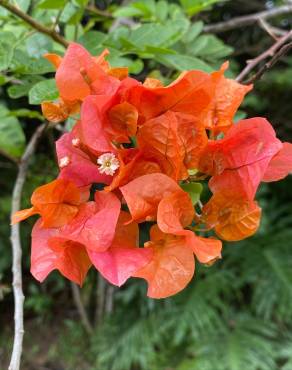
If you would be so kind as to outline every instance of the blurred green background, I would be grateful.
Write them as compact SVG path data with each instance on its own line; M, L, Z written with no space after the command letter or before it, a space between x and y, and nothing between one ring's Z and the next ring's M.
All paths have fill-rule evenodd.
M80 294L93 329L91 334L84 329L73 297L72 285L54 271L42 285L36 282L29 273L30 233L34 219L21 224L23 251L25 306L25 330L22 370L292 370L292 175L281 182L261 186L257 199L263 209L262 225L257 235L243 242L225 244L223 258L210 268L197 265L195 277L187 289L173 298L157 301L146 298L146 285L140 280L132 280L119 289L110 286L92 269ZM292 12L268 19L268 24L256 23L217 34L205 32L205 25L289 4L289 1L237 0L228 1L206 0L155 1L151 0L130 1L46 0L16 0L9 2L45 26L62 34L68 41L77 40L95 55L107 47L111 52L109 59L113 66L129 66L131 74L141 80L148 76L157 77L168 83L184 69L215 70L225 60L230 60L229 76L235 76L245 65L245 61L258 55L275 42L267 29L278 36L291 29ZM43 100L56 97L53 69L41 56L47 52L64 53L64 47L45 35L38 32L0 6L0 295L0 369L7 369L13 334L13 295L11 289L11 248L9 238L9 218L11 194L17 171L16 163L33 131L42 121L39 104ZM292 141L292 57L291 52L258 81L240 109L237 119L247 116L265 116L272 122L280 138L285 141ZM30 195L35 187L53 179L57 172L54 143L64 129L61 125L47 131L41 141L30 167L21 206L28 207Z

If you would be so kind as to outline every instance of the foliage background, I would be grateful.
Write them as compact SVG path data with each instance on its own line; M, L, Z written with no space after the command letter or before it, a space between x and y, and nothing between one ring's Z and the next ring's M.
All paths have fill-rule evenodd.
M70 284L55 272L41 285L34 281L29 273L29 235L34 219L24 223L21 228L24 253L25 329L23 370L284 370L292 370L292 175L285 180L261 187L258 199L264 211L261 228L256 236L243 242L225 244L223 259L210 268L197 266L195 279L185 291L173 298L157 301L146 298L146 285L141 281L129 281L120 291L109 286L92 270L81 293L94 332L89 335L83 328L72 295ZM96 55L106 47L111 51L109 59L114 66L128 65L134 77L142 80L148 75L160 78L166 83L174 79L181 70L198 68L208 71L218 68L224 60L229 59L231 66L229 74L234 76L244 67L246 60L258 55L273 43L273 39L257 24L217 34L204 33L204 25L283 5L288 1L245 1L191 0L169 1L140 0L132 2L72 0L15 0L10 2L46 26L53 27L68 40L77 40ZM46 98L52 98L56 95L52 68L41 56L50 50L63 54L64 48L50 38L36 31L0 6L0 253L0 369L6 369L11 348L13 321L13 296L11 290L11 249L9 239L9 218L11 195L17 169L16 161L22 154L25 143L42 120L38 104ZM282 140L292 141L292 55L285 57L255 85L255 89L246 99L237 117L265 115L273 124ZM56 174L54 140L60 136L63 126L58 126L47 131L31 164L23 198L23 207L27 206L32 189L51 180ZM291 13L269 20L273 25L289 31L292 21ZM64 128L71 126L68 120Z

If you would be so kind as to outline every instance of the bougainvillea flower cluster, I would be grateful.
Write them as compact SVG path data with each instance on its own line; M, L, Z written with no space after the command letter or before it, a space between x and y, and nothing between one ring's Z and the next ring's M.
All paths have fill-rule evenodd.
M253 88L224 77L228 63L224 63L220 70L210 74L194 70L184 72L167 87L158 79L148 78L142 83L128 76L127 68L112 68L106 60L107 50L97 57L92 56L80 45L71 43L63 58L52 53L45 56L56 67L56 82L59 92L59 100L42 104L43 113L47 120L56 123L71 117L77 120L71 131L64 134L55 142L60 172L57 179L35 190L31 198L32 208L17 212L13 217L13 222L18 222L32 215L41 215L32 232L31 272L36 279L43 281L52 270L56 269L67 278L82 286L89 268L94 267L111 283L121 287L130 277L146 279L148 286L148 297L163 298L181 291L193 278L196 263L211 265L221 257L222 241L238 241L253 235L260 226L261 209L254 198L260 183L280 180L292 171L292 144L277 140L273 127L266 119L257 117L234 123L234 116L244 97ZM148 241L141 245L139 235L142 228L149 231ZM199 200L202 182L205 188L205 205ZM207 199L207 185L212 193Z

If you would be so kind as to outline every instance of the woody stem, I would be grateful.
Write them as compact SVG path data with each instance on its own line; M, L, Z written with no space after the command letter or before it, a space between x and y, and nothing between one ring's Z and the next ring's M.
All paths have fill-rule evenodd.
M12 259L13 289L15 306L14 311L14 324L15 322L13 349L10 364L8 370L19 370L22 352L22 345L24 332L23 317L23 310L24 298L22 286L22 268L21 264L22 254L22 249L21 245L19 224L11 225L11 236L10 236L12 247ZM31 138L19 163L18 173L13 190L11 216L20 209L22 189L25 182L30 158L34 153L39 140L47 126L46 124L41 124Z
M19 9L19 8L9 3L9 1L5 0L0 0L0 6L2 6L22 20L41 33L45 34L52 38L52 39L65 47L68 47L69 43L66 39L53 29L47 27L38 22L33 18Z

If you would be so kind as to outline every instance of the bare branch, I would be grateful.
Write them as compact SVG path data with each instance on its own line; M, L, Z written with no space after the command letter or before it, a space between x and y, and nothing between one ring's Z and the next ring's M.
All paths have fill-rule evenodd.
M19 224L11 225L11 235L12 253L13 263L12 267L13 279L13 289L15 306L14 311L14 321L15 325L14 332L14 338L13 349L10 364L8 370L20 370L20 365L22 350L22 346L24 330L23 321L23 309L24 297L22 287L22 268L21 264L22 254L22 250L20 236ZM19 164L19 168L12 195L12 203L11 216L20 209L22 191L26 176L30 158L34 153L39 140L46 127L46 124L41 124L31 138L21 159Z
M76 283L71 282L71 287L74 301L76 306L82 323L85 330L86 330L87 334L91 335L93 333L93 329L91 325L84 306L81 296L79 287L75 284Z
M38 22L33 18L19 9L19 8L9 3L9 1L5 0L0 0L0 5L24 21L32 27L41 33L45 34L52 38L52 39L65 47L67 47L69 44L67 40L53 29L51 29L45 26Z
M287 34L289 32L276 27L274 27L268 23L268 22L263 19L260 19L258 23L259 23L260 27L268 33L274 40L278 40L278 36L283 36Z
M203 32L219 33L227 31L233 29L251 25L257 22L261 19L267 19L285 14L292 13L292 4L287 4L289 5L284 5L279 7L273 8L269 10L263 11L249 15L236 17L227 21L217 23L204 26Z
M262 62L271 56L273 60L273 58L282 46L292 37L292 30L283 36L274 43L271 47L261 54L255 58L251 60L248 61L246 66L242 71L237 77L236 80L240 82L242 82L246 76ZM273 61L273 66L277 60L284 54L282 53L281 53L277 56L276 60ZM261 77L264 72L269 68L265 68L265 70L261 75ZM287 51L285 47L285 51L286 53L289 49L288 47ZM252 79L253 81L256 79Z
M292 49L292 42L285 44L281 49L277 51L273 57L272 56L271 60L266 63L259 69L257 73L244 83L251 84L249 83L254 83L255 81L260 79L266 71L273 67L279 60L283 55L287 54L290 49Z

